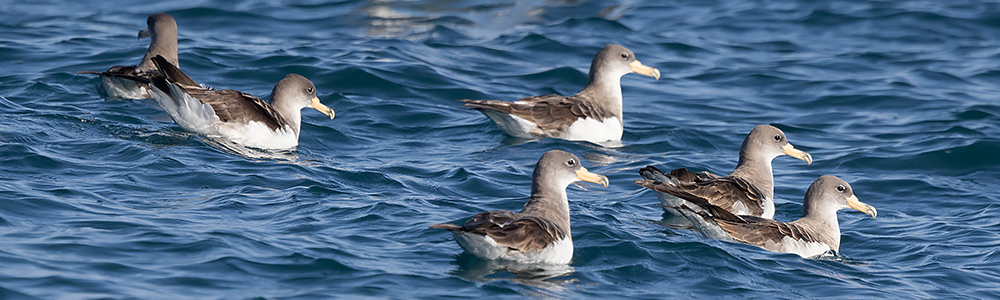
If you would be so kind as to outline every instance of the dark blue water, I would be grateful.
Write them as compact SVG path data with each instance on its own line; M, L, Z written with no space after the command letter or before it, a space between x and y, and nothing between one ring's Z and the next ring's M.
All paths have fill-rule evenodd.
M1000 63L1000 3L975 1L877 1L858 3L819 1L434 1L412 2L365 1L315 2L229 1L205 4L55 1L5 1L0 12L0 298L356 298L530 297L739 298L995 298L1000 297ZM640 166L688 167L725 174L734 167L739 143L754 125L768 123L782 128L796 147L811 152L817 161L811 166L785 156L774 160L778 221L798 218L805 189L818 175L833 174L850 181L860 199L878 208L878 220L854 211L841 211L842 260L810 260L739 244L706 240L693 232L666 228L656 196L632 183ZM134 40L149 13L172 13L179 25L181 66L199 82L265 96L286 73L299 73L313 80L323 101L338 112L335 120L305 109L300 147L292 152L251 155L182 131L152 100L106 101L98 97L95 77L74 73L138 62L148 42ZM447 232L427 229L430 224L459 220L479 211L522 207L534 162L549 148L580 154L589 170L609 176L611 187L570 187L575 258L568 269L553 274L516 270L465 255ZM625 146L611 149L558 139L514 144L482 114L460 108L457 98L511 99L547 93L573 94L584 86L591 57L608 42L627 45L643 63L661 69L661 81L638 75L624 76Z

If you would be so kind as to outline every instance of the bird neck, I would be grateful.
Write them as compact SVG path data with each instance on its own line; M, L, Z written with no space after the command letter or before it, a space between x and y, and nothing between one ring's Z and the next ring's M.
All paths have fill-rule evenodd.
M740 178L747 181L759 190L768 199L773 199L773 172L770 160L745 156L741 155L738 163L735 169L730 174L730 176Z
M159 55L163 56L166 60L175 66L180 68L178 57L177 40L176 31L169 32L154 32L154 34L150 36L151 41L148 49L139 66L139 69L144 72L155 70L156 68L151 59Z
M290 104L293 101L284 101L281 99L282 95L273 95L270 104L273 108L293 131L297 139L299 136L301 124L301 108Z
M585 96L589 99L601 100L600 104L608 105L604 108L620 120L623 113L623 99L620 81L621 75L610 74L606 72L597 71L590 74L590 79L587 85L582 91L577 94Z
M531 195L529 200L522 209L521 214L542 216L558 222L568 229L569 219L569 210L567 194L564 186L561 188L552 188L552 184L547 185L537 181L533 184Z
M837 216L837 209L832 208L827 206L817 205L806 200L803 207L803 217L793 222L808 226L816 230L812 234L817 238L831 246L835 251L839 251L840 236L839 223Z
M828 202L816 201L813 199L807 198L803 200L803 213L802 218L814 220L828 224L837 225L838 223L837 213L839 208L829 204Z

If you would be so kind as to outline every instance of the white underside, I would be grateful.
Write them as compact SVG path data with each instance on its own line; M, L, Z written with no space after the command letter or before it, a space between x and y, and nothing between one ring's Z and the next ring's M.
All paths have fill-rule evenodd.
M580 119L573 123L563 135L557 137L569 140L579 140L588 141L594 143L600 143L610 141L620 141L623 134L622 121L615 117L611 117L600 121L590 118Z
M621 121L617 118L613 117L600 121L591 118L579 119L568 128L562 131L548 130L543 130L533 123L525 119L514 115L483 109L482 112L493 121L504 131L508 134L515 137L531 139L549 137L569 140L586 141L599 144L610 141L620 141L623 134L623 129Z
M148 88L140 87L135 81L119 77L101 75L98 90L99 94L106 99L145 99L151 97Z
M772 242L766 243L763 248L770 251L786 253L793 253L805 258L811 258L826 254L832 249L824 243L804 241L785 236L782 240L779 245Z
M246 124L220 123L219 128L221 135L236 143L252 147L266 149L287 149L297 147L297 138L294 132L290 126L286 126L276 131L272 130L262 123L253 121Z
M463 232L453 232L456 242L466 251L480 258L490 260L497 259L515 261L520 263L541 264L567 264L571 261L573 254L573 243L571 238L567 237L548 246L540 251L524 252L511 250L507 247L499 245L491 238L487 236Z
M288 125L274 132L264 124L254 121L247 123L221 122L210 105L201 102L191 96L175 85L170 84L172 92L168 94L155 88L151 92L152 97L171 117L176 123L186 130L211 137L221 137L245 146L264 149L287 149L297 146L297 137L294 132ZM182 95L182 97L171 97L170 95Z

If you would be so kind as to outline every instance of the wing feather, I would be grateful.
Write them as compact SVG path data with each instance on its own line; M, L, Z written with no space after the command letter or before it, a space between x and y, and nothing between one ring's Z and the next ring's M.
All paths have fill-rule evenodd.
M716 218L716 223L734 239L741 242L761 247L769 250L776 251L767 247L777 245L782 242L785 237L803 241L820 241L820 239L804 228L796 224L776 221L762 218L746 216L742 216L740 219L722 218Z
M672 170L669 176L674 183L656 190L682 198L695 197L705 199L711 204L722 208L728 211L732 211L736 203L741 203L750 210L751 215L763 215L763 194L746 180L735 177L722 177L709 173L697 173L691 172L684 168Z
M566 237L566 230L555 223L536 216L525 216L508 211L491 211L480 213L472 217L461 227L450 224L434 224L430 227L455 231L460 231L489 236L499 245L505 246L514 251L528 252L540 250Z
M600 121L611 115L606 109L583 96L575 96L569 97L558 95L544 95L523 98L516 102L509 102L494 100L459 100L465 102L464 106L482 110L487 109L518 116L535 124L543 131L562 130L567 128L574 122L582 118L590 118Z
M253 95L230 89L217 90L201 86L178 68L161 56L157 55L152 60L162 76L155 76L153 80L155 85L161 90L170 90L165 87L166 82L177 85L194 98L212 107L216 114L222 122L231 122L246 123L253 121L262 123L272 130L277 130L287 123L283 118L269 103Z

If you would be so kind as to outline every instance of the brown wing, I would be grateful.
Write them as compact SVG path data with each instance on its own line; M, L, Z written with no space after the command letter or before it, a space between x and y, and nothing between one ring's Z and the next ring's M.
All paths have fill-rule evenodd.
M459 100L465 102L464 106L479 109L488 109L518 116L535 124L542 130L562 130L580 118L591 118L601 121L612 115L608 110L583 96L577 96L567 97L559 95L543 95L523 98L516 102L509 102L494 100Z
M286 124L282 117L267 103L261 99L251 95L231 89L219 90L209 90L200 88L192 89L184 89L193 97L211 106L222 122L230 122L247 123L250 121L255 121L260 122L266 125L272 130L276 130L282 127L282 124Z
M709 199L677 189L676 186L659 181L646 179L644 180L635 180L635 183L646 188L661 192L665 192L678 197L687 201L695 205L687 209L695 212L704 217L710 219L737 220L743 220L744 217L751 217L749 216L738 216L734 214L728 209L712 204ZM702 208L696 211L695 207Z
M760 215L764 212L761 204L763 200L762 192L745 180L733 177L717 177L710 173L694 173L682 168L671 171L670 176L675 179L675 185L669 188L655 189L658 191L665 192L678 197L687 198L692 196L705 199L713 205L718 206L728 211L732 211L735 203L742 203L750 209L751 215Z
M497 244L519 251L526 252L540 250L553 243L566 237L567 230L550 221L532 216L524 216L508 211L492 211L480 213L472 217L461 227L451 224L440 224L432 225L431 228L435 228L461 231L488 236L494 239Z
M461 226L455 225L450 223L446 223L431 225L430 228L453 230L459 230L469 232L475 232L481 234L485 234L485 229L494 226L500 226L497 224L508 224L519 218L518 214L508 211L492 211L488 212L483 212L475 215L468 220Z
M222 122L231 122L246 123L250 121L262 122L272 130L276 130L282 127L282 124L287 124L281 115L262 99L239 91L227 89L223 90L217 90L203 87L161 56L157 55L152 60L162 75L152 77L153 84L162 91L169 91L168 83L178 86L192 97L211 106ZM182 95L171 95L177 97Z
M742 216L738 219L716 216L715 222L734 239L741 242L761 247L772 251L776 249L768 249L768 245L774 246L781 242L784 237L790 237L794 239L806 241L820 241L816 237L802 227L792 223L788 223L780 222L769 219L747 216Z
M707 226L711 226L711 223L717 224L727 235L736 241L757 246L772 251L778 251L777 247L782 241L784 237L805 241L823 241L803 227L794 223L786 223L758 217L743 215L736 215L721 207L710 204L707 199L701 198L687 193L682 196L678 196L694 204L701 209L681 208L687 212L693 213L699 218L706 221ZM656 187L667 185L651 180L636 180L637 184L651 189L660 190ZM695 217L686 215L690 219Z

